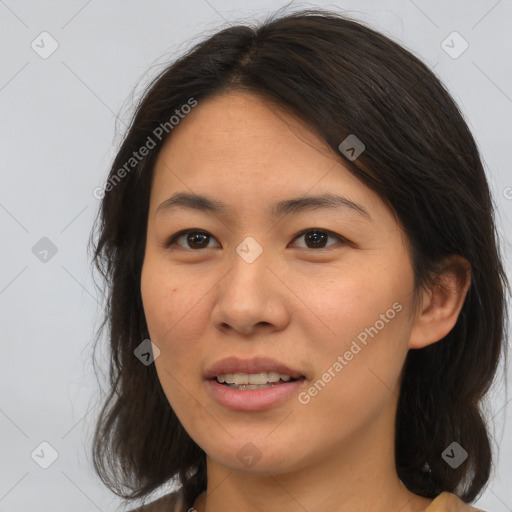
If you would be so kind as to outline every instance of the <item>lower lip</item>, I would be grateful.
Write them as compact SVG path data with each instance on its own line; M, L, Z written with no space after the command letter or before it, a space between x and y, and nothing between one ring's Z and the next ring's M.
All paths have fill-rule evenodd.
M211 379L206 381L208 388L212 394L215 401L226 408L242 411L255 411L268 409L281 403L287 399L298 394L298 389L304 385L305 378L283 383L267 388L251 390L239 390L230 388L220 383L215 379Z

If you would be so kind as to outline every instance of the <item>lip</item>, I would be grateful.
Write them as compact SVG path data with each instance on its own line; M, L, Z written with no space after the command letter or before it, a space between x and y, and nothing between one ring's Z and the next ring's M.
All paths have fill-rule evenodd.
M303 386L306 378L301 372L286 365L274 359L260 356L249 359L243 359L233 356L221 360L212 365L206 372L204 376L208 390L214 400L223 407L239 411L255 411L268 409L278 405L298 393L299 388ZM287 375L296 380L280 383L264 389L248 390L239 390L230 388L218 382L216 376L232 373L238 373L253 374L262 372L275 372Z
M239 373L252 374L264 372L275 372L288 375L292 378L299 378L305 376L297 370L293 369L278 361L267 357L256 357L249 359L242 359L233 356L221 360L212 365L205 373L204 378L208 380L213 379L220 375L231 373ZM246 393L259 390L247 390L243 393Z
M279 384L268 388L252 390L242 390L232 389L220 383L214 378L206 381L208 391L217 403L226 408L237 411L259 411L269 409L279 405L299 393L299 389L303 386L306 378Z

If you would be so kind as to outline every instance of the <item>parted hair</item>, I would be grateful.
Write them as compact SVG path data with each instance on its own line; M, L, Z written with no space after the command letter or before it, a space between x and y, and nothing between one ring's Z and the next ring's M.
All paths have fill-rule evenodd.
M248 91L280 106L306 123L339 157L352 174L381 197L406 233L415 277L415 297L422 288L433 284L447 256L457 254L471 264L471 283L456 324L443 339L424 348L409 350L404 364L396 418L395 458L397 474L409 490L430 499L445 491L454 492L467 502L475 500L489 480L493 460L490 430L482 407L506 348L508 283L503 266L495 220L495 209L477 145L454 100L433 72L407 49L363 24L331 10L313 9L284 14L277 12L258 23L238 24L215 32L168 65L144 90L109 171L110 180L152 136L155 146L104 193L90 238L93 264L102 278L106 309L97 337L105 332L109 350L109 389L96 423L92 448L94 468L107 487L127 501L145 498L172 479L182 485L188 506L206 487L206 454L189 436L171 407L161 387L154 364L145 366L134 355L135 348L149 336L140 292L152 176L158 151L173 130L160 140L151 134L193 97L197 104L219 92ZM352 134L365 144L365 150L352 162L339 150L340 142ZM453 469L441 455L455 441L468 453L467 461Z

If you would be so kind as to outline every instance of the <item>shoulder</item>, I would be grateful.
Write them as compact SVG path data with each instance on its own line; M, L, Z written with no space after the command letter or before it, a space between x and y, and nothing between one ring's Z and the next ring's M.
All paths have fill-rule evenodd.
M480 509L471 506L463 501L456 495L448 492L443 492L434 499L430 505L424 512L485 512Z
M132 510L127 512L186 512L184 504L183 495L181 491L176 491L165 495L154 501Z

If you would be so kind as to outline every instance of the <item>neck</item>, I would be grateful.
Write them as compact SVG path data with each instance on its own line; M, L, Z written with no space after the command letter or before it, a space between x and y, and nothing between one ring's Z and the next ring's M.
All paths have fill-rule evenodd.
M377 430L383 425L374 425L375 429L365 435L358 431L357 439L350 439L341 447L326 454L318 454L315 460L310 460L304 466L285 473L272 473L271 469L258 472L240 471L221 465L207 456L207 490L194 502L194 509L198 512L221 512L227 508L249 512L303 512L308 509L317 512L352 512L359 509L368 512L422 512L433 501L411 493L400 481L396 472L393 436L387 431ZM383 439L392 440L386 444Z

